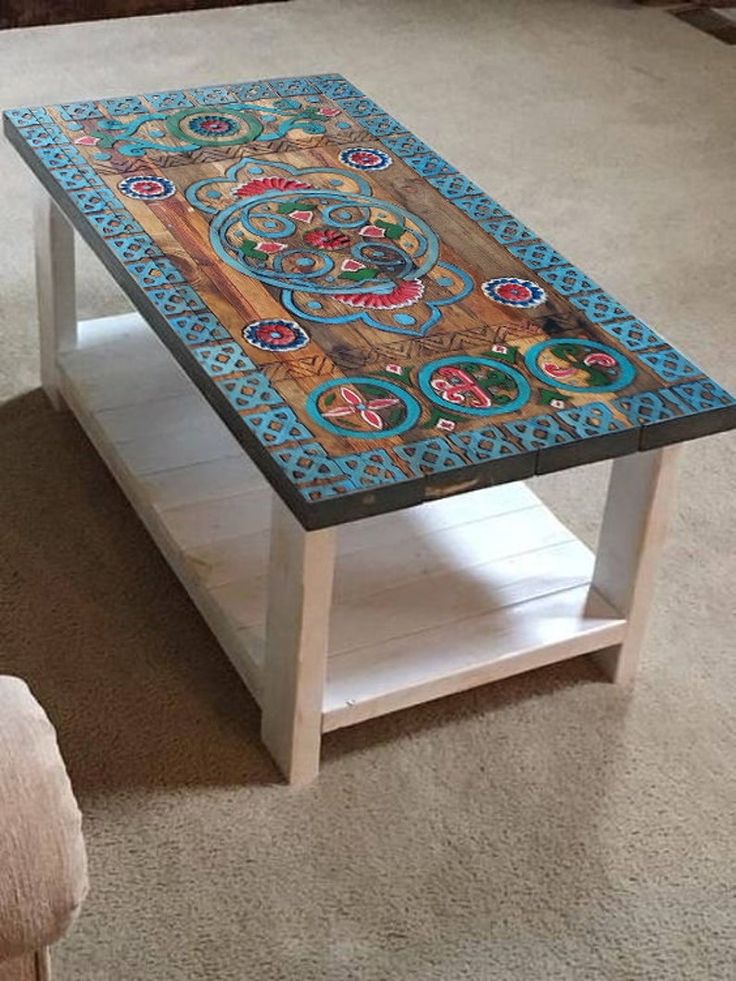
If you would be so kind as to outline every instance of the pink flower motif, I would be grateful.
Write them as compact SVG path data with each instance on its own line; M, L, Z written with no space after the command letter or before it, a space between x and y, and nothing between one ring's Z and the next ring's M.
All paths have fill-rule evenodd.
M319 109L319 114L323 116L329 117L333 117L340 114L341 110L339 108L324 106Z
M311 223L313 216L313 212L309 210L298 210L290 212L289 217L302 222L307 223Z
M574 367L567 367L558 365L553 362L544 362L541 366L544 373L558 379L569 377L575 374L576 370Z
M359 233L362 236L370 238L385 238L385 229L379 227L373 224L369 224L362 227Z
M360 269L365 268L365 264L357 260L350 258L343 261L340 267L342 271L356 271Z
M440 418L437 423L437 428L447 431L455 431L456 425L454 421L444 418Z
M351 306L372 309L395 309L409 306L422 298L424 291L424 286L421 280L404 280L396 283L388 293L342 294L336 294L334 298Z
M386 370L391 373L399 375L403 374L403 370L400 365L393 363L386 365Z
M256 249L267 254L275 254L285 249L287 245L270 241L264 241L256 243Z
M89 146L95 146L99 142L99 138L88 135L84 135L75 139L74 143L78 145Z
M344 385L339 388L340 395L345 404L323 412L323 417L343 417L357 414L371 427L378 430L383 429L383 420L377 410L399 404L399 399L394 397L375 398L366 401L357 390Z
M233 190L233 195L240 197L247 197L260 195L270 191L279 190L293 190L306 189L311 186L299 180L290 178L267 176L268 177L255 178L244 184L236 186Z
M357 149L351 153L351 159L353 163L364 166L370 167L382 162L379 154L369 150Z
M613 356L601 351L594 351L585 356L583 360L587 366L615 367L617 362Z
M515 302L527 301L531 298L532 292L527 286L521 283L506 282L496 287L497 294L504 300Z
M492 345L492 349L495 353L504 354L508 353L508 347L503 344L497 343Z

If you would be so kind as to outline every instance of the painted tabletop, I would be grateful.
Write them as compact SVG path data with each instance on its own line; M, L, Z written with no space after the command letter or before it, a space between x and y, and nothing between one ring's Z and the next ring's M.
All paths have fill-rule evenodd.
M341 76L321 74L11 110L5 113L5 132L69 219L87 241L306 528L321 527L479 487L700 436L736 426L736 403L728 393L497 202Z

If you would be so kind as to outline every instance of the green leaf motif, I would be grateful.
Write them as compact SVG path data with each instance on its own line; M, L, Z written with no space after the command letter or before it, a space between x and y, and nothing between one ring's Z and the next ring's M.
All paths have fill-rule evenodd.
M384 229L386 238L390 240L395 240L401 237L405 230L404 226L399 224L384 221L379 219L375 221L376 226Z
M378 269L367 267L366 268L350 271L345 271L340 273L338 278L358 282L362 282L367 280L376 278L379 273Z
M581 356L577 347L571 345L567 345L563 344L554 345L550 350L553 355L569 362L577 363Z

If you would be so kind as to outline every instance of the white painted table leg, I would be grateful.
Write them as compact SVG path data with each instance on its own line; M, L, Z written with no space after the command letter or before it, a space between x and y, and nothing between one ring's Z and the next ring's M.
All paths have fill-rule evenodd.
M35 214L35 245L40 351L40 369L42 386L56 410L63 408L58 382L57 354L76 346L77 323L75 293L74 252L74 236L72 228L46 192L41 190L37 199Z
M305 784L318 776L322 713L336 538L335 529L306 532L275 493L273 499L262 709L262 739L290 783Z
M647 618L652 601L657 565L674 502L678 445L617 458L613 465L600 535L592 584L594 589L618 610L627 620L626 636L621 645L598 652L593 656L613 682L629 685L634 679Z

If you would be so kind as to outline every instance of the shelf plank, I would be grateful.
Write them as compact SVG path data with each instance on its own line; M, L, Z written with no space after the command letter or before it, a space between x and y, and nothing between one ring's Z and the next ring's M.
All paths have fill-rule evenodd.
M256 490L266 493L269 489L263 477L248 457L241 453L237 456L226 457L172 469L141 475L141 482L153 506L162 511L172 508L182 508L215 499L223 499Z
M592 566L590 555L542 505L515 513L511 518L494 516L447 530L441 538L425 535L390 550L374 547L344 552L338 548L334 590L334 608L329 651L340 651L363 642L360 638L375 636L375 630L386 629L392 619L410 620L410 630L443 610L454 619L468 614L468 604L492 602L497 588L505 583L504 560L524 559L524 569L534 570L535 557L547 552L549 547L564 543L578 546L584 576L590 577ZM267 584L262 571L268 543L253 535L253 546L248 552L254 559L247 575L235 581L212 588L212 592L234 622L242 626L254 626L263 621ZM540 559L546 571L553 571L549 561ZM509 575L516 576L516 569L509 565Z
M79 393L90 411L94 412L143 403L179 395L190 395L193 391L192 384L151 330L146 328L138 314L131 313L118 316L86 321L78 349L74 352L75 376ZM116 362L123 358L127 369L121 373Z
M540 505L539 499L524 485L516 483L468 494L465 508L458 507L459 499L450 499L426 504L422 507L373 518L340 527L338 542L339 554L343 555L369 547L383 550L385 555L425 535L439 535L451 529L482 519L503 515ZM267 535L259 533L238 536L227 542L223 540L186 549L189 559L198 567L200 578L209 587L221 586L250 576L254 559L260 561L265 554Z
M506 677L622 641L627 623L586 584L432 629L369 646L330 659L323 708L323 731L328 731Z

